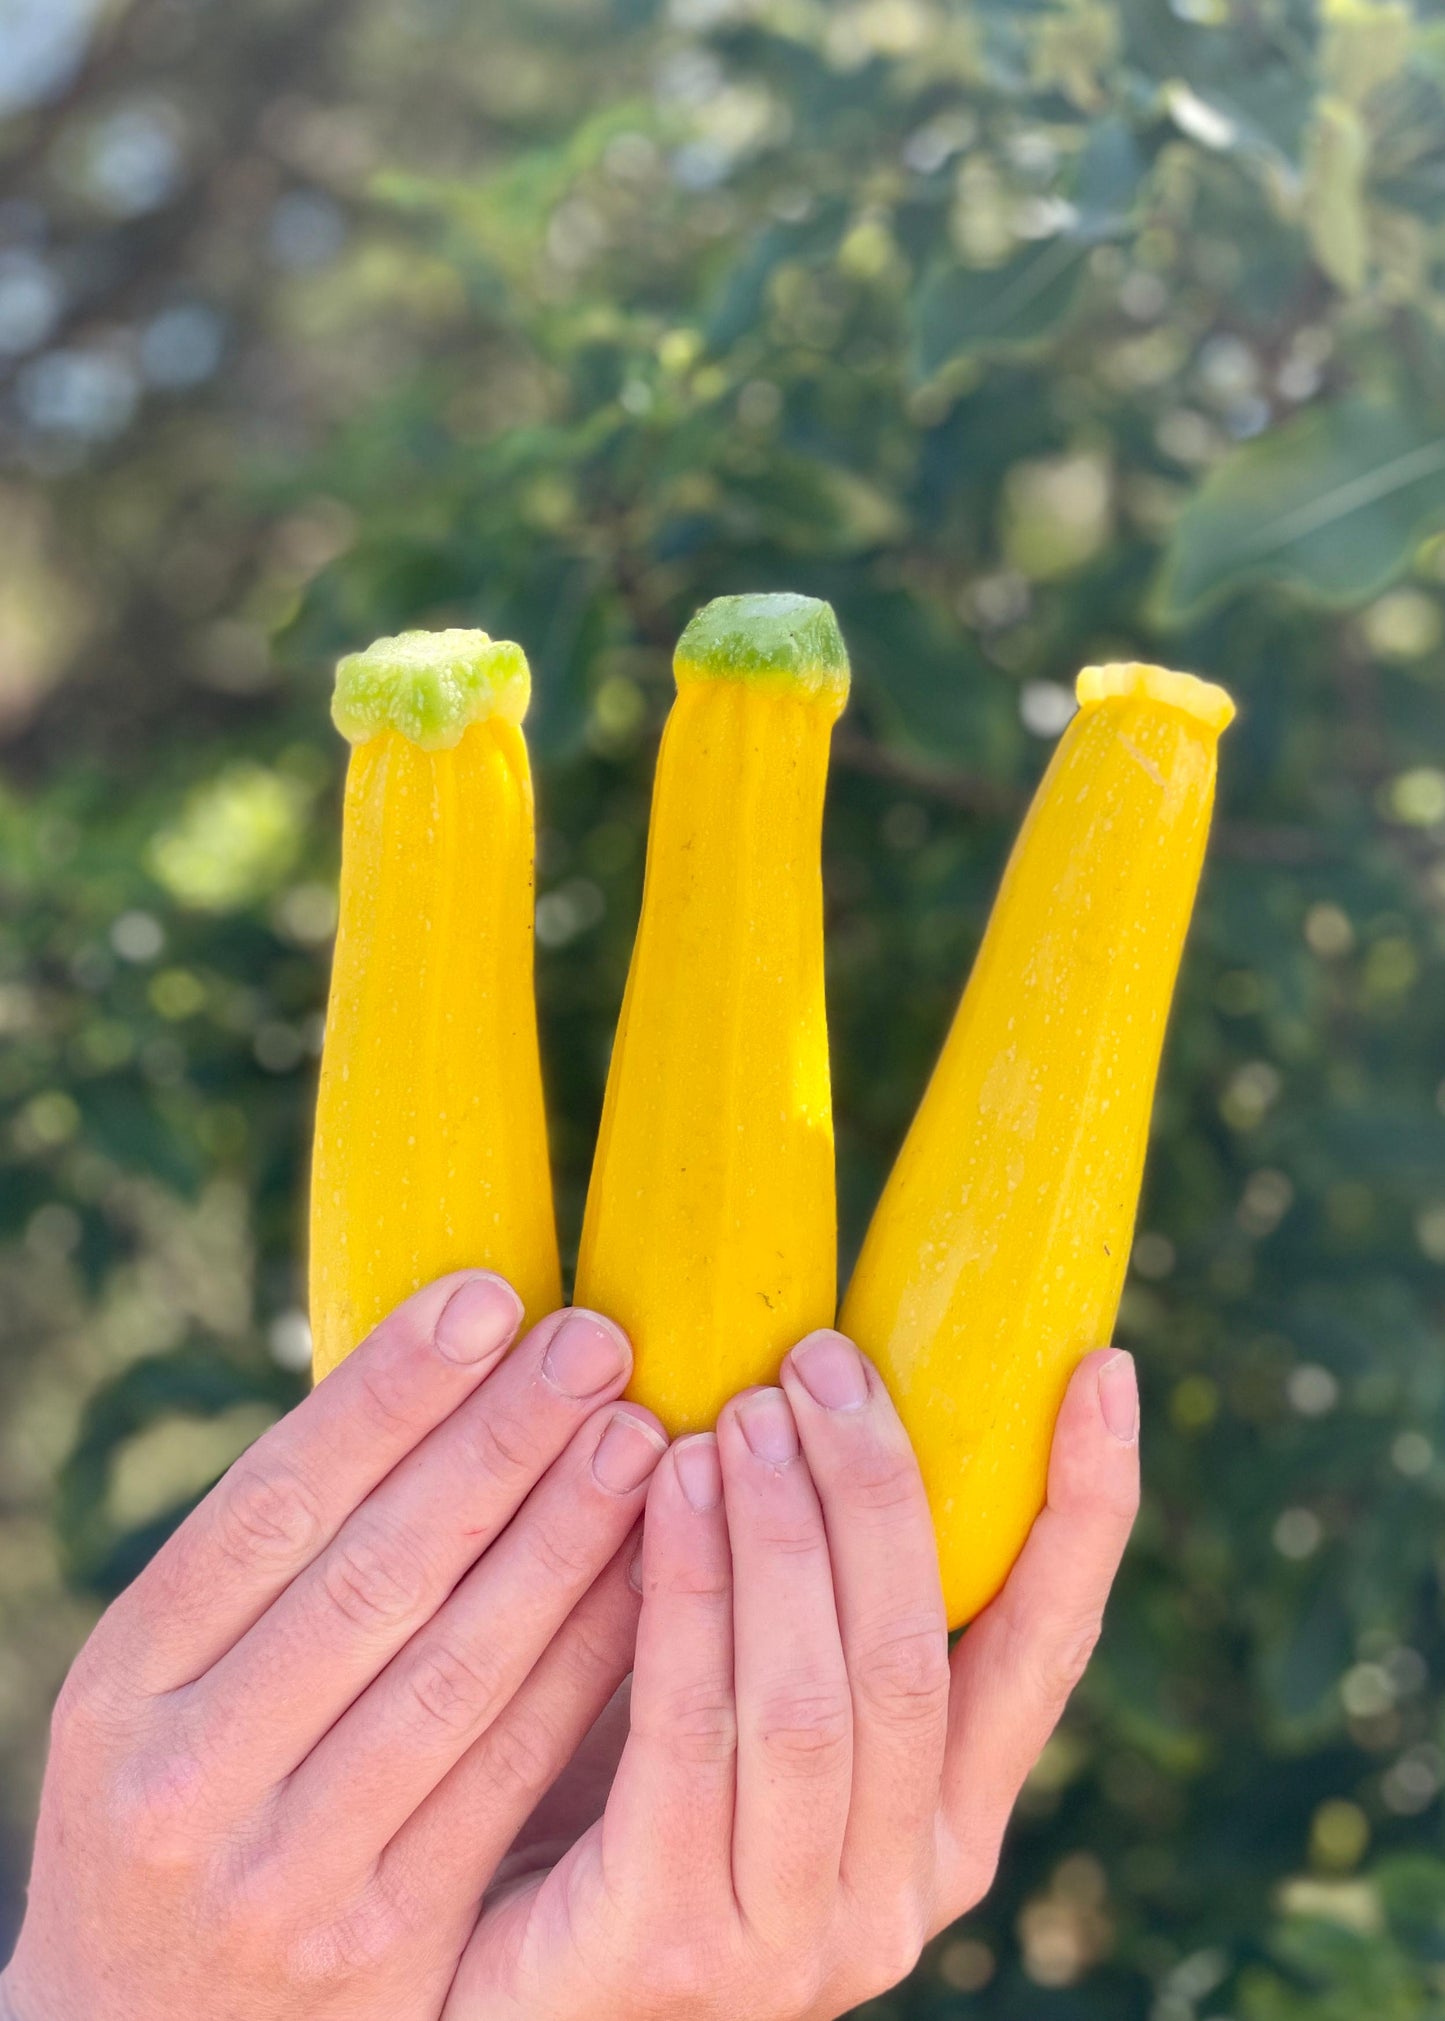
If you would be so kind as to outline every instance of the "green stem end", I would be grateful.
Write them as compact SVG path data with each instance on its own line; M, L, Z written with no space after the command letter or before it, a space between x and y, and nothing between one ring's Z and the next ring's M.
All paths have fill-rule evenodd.
M338 667L331 713L337 729L354 745L391 729L430 752L454 748L471 724L494 717L520 725L530 701L531 681L526 655L516 643L494 640L480 630L449 629L432 632L414 631L380 639L364 651L345 656Z
M796 593L726 596L712 600L691 619L678 644L674 664L677 681L734 680L764 689L829 702L836 716L847 701L850 683L849 659L835 614L829 603Z

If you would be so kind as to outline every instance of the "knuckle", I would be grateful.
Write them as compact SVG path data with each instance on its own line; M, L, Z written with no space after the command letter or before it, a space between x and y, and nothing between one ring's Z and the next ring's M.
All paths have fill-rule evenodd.
M1112 1487L1105 1499L1103 1505L1108 1513L1120 1524L1125 1535L1131 1530L1138 1516L1141 1502L1141 1482L1137 1465L1127 1480Z
M644 1958L630 1973L637 2021L662 2021L662 2017L688 2012L687 2001L696 1999L696 1964L689 1959L684 1967L673 1968L669 1956L655 1954Z
M642 1947L637 1965L632 1975L638 2018L686 2013L688 2000L696 2001L697 1981L697 1962L686 1950L678 1951L669 1946L655 1944Z
M72 1670L63 1683L52 1708L49 1723L50 1754L55 1759L69 1754L85 1734L88 1724L88 1712L82 1688Z
M826 1549L821 1519L811 1512L806 1516L785 1520L776 1518L765 1526L759 1534L758 1543L763 1552L784 1559L809 1559L817 1557Z
M823 1979L820 1960L795 1944L781 1954L775 1952L769 1960L766 1978L766 1992L759 2004L760 2011L788 2018L815 2012L822 1989Z
M333 1922L301 1928L284 1947L284 1976L292 1988L306 1996L324 1996L350 1986L369 1986L390 1961L403 1934L403 1918L380 1890L363 1898Z
M599 1541L596 1535L580 1531L569 1533L543 1521L534 1527L530 1541L531 1553L548 1583L571 1588L589 1581L598 1569Z
M1098 1556L1117 1552L1138 1514L1141 1490L1138 1464L1110 1469L1102 1480L1090 1469L1087 1473L1079 1460L1076 1472L1066 1465L1062 1485L1050 1480L1049 1505L1092 1534Z
M676 1689L663 1707L664 1734L671 1752L688 1765L703 1766L726 1763L735 1756L738 1743L737 1713L731 1689L725 1679Z
M615 1631L609 1632L608 1624L580 1615L568 1624L562 1649L566 1670L574 1688L579 1691L602 1679L617 1680L624 1674L628 1666L627 1656Z
M51 1753L57 1758L67 1758L90 1739L104 1722L89 1663L83 1650L63 1682L52 1709L49 1726Z
M683 1937L661 1935L650 1924L635 1947L639 1963L628 1968L636 1984L638 2021L643 2017L697 2016L717 2011L712 2002L699 2001L699 1987L738 1986L740 1961L731 1945L691 1929ZM762 2016L777 2011L770 1979L766 1998L740 2000L727 2011Z
M205 1800L207 1781L202 1764L192 1755L175 1752L135 1759L110 1791L107 1808L110 1834L115 1847L129 1865L155 1873L175 1873L196 1866L206 1847Z
M435 1640L418 1653L407 1670L407 1687L426 1724L463 1732L482 1723L498 1699L498 1682L487 1661L475 1651L464 1652L447 1643Z
M217 1540L223 1553L235 1561L287 1562L308 1556L318 1546L322 1533L322 1518L312 1494L294 1475L263 1460L246 1459L233 1468L217 1511Z
M889 1991L909 1977L916 1968L925 1946L928 1934L922 1918L910 1908L903 1910L876 1933L871 1949L869 1983L864 1997L873 1998Z
M527 1425L515 1416L493 1407L476 1409L467 1427L472 1461L482 1477L510 1483L520 1477L531 1478L538 1470L537 1444Z
M418 1425L418 1387L409 1355L365 1352L357 1362L356 1376L364 1410L378 1430L388 1434L410 1435ZM420 1341L408 1336L408 1345L419 1346Z
M710 1566L703 1564L685 1563L668 1567L659 1582L660 1587L673 1597L719 1605L730 1601L732 1584L728 1566Z
M429 1869L412 1867L408 1861L384 1856L376 1872L374 1885L384 1900L388 1912L398 1929L406 1931L414 1938L418 1932L430 1932L434 1925L436 1912L436 1892Z
M221 1913L231 1948L238 1956L283 1957L289 1940L289 1923L294 1911L296 1892L295 1875L287 1872L275 1838L265 1833L257 1842L233 1847L229 1858L228 1886Z
M873 1464L850 1469L848 1480L849 1499L869 1514L886 1515L915 1508L919 1502L920 1488L917 1466L910 1453L906 1459L885 1453L879 1453Z
M1066 1626L1035 1656L1035 1671L1046 1701L1061 1708L1082 1679L1099 1640L1102 1624L1099 1615L1091 1615L1083 1620Z
M948 1920L953 1921L983 1901L992 1889L1000 1861L1001 1845L995 1836L987 1839L969 1837L959 1844L948 1905Z
M878 1640L855 1659L852 1668L856 1686L867 1707L891 1720L928 1724L940 1719L946 1711L950 1680L947 1657L947 1635L940 1623L904 1624Z
M1073 1525L1091 1535L1098 1557L1117 1553L1138 1512L1140 1500L1140 1475L1136 1447L1131 1463L1109 1467L1102 1476L1085 1453L1065 1447L1052 1462L1047 1503Z
M553 1739L545 1724L539 1719L518 1714L498 1722L486 1739L486 1759L489 1779L493 1789L514 1796L528 1797L541 1792L550 1782L556 1766Z
M394 1629L414 1616L421 1604L426 1582L421 1564L409 1550L395 1542L360 1535L341 1538L328 1554L321 1571L321 1587L327 1603L347 1624L363 1630Z
M757 1723L758 1741L771 1764L780 1771L804 1774L830 1771L851 1740L851 1711L845 1691L827 1685L810 1689L803 1688L780 1694L762 1706Z

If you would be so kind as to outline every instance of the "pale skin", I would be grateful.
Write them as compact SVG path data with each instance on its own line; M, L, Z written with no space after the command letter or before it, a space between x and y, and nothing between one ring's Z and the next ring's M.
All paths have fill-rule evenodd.
M589 1313L553 1315L517 1342L519 1301L497 1277L471 1271L422 1290L241 1459L105 1616L78 1659L57 1704L26 1921L0 1990L3 2021L578 2021L828 2021L907 1975L926 1941L988 1890L1013 1802L1087 1660L1137 1505L1137 1399L1130 1357L1103 1349L1083 1360L1059 1416L1045 1508L1004 1591L950 1653L922 1484L904 1433L873 1368L837 1333L812 1334L786 1360L779 1386L734 1399L713 1434L673 1444L640 1406L620 1403L631 1355L618 1329Z

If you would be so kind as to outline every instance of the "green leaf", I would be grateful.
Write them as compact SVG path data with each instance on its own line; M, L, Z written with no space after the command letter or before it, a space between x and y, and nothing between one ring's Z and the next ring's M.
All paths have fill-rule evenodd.
M1270 582L1290 586L1318 603L1337 608L1352 608L1378 595L1407 565L1419 540L1445 522L1445 427L1406 400L1354 395L1320 407L1233 452L1211 473L1177 522L1159 588L1157 609L1164 622L1177 622L1251 584Z
M952 360L972 353L1005 351L1033 346L1052 336L1073 305L1089 244L1083 238L1063 235L1033 245L998 267L984 269L950 266L938 270L924 283L913 306L914 379L925 382Z
M83 1589L109 1597L131 1579L192 1506L194 1497L129 1531L113 1522L108 1506L113 1470L127 1442L166 1417L212 1419L240 1404L257 1403L274 1406L278 1414L296 1401L297 1379L268 1364L245 1366L209 1342L193 1338L171 1353L136 1362L101 1387L88 1399L75 1445L61 1469L57 1483L56 1527L69 1580Z
M985 666L968 636L908 596L878 586L844 586L838 607L852 654L860 701L885 731L888 741L912 750L938 765L961 761L973 766L995 761L1003 771L1011 767L1020 737L1014 696L1004 680Z
M1285 37L1262 33L1250 26L1228 26L1234 11L1220 2L1217 21L1200 19L1209 1L1185 14L1151 0L1125 0L1121 7L1128 64L1161 87L1162 102L1181 131L1207 151L1224 153L1288 171L1296 162L1317 86L1311 70L1294 56Z
M1328 1722L1331 1715L1330 1695L1350 1659L1349 1625L1340 1599L1337 1581L1326 1568L1316 1570L1288 1616L1271 1623L1260 1648L1260 1682L1274 1715L1284 1724L1308 1731Z
M554 211L580 176L595 168L610 142L620 134L653 130L657 121L647 101L627 99L604 107L577 125L562 142L545 144L519 153L494 174L474 178L433 175L385 168L372 178L373 199L398 211L434 215L454 227L466 245L491 257L508 279L529 289L534 276L537 243Z
M1406 1853L1382 1862L1374 1875L1391 1927L1417 1950L1437 1961L1445 1951L1445 1867L1437 1858L1419 1853Z
M1125 229L1135 205L1148 161L1126 122L1111 118L1095 123L1078 157L1072 177L1073 220L1067 231L1028 246L997 267L972 268L951 264L937 267L924 282L913 305L914 365L916 379L926 381L955 357L1027 349L1050 338L1072 309L1088 250Z
M1331 90L1359 105L1398 74L1411 55L1414 25L1410 8L1401 0L1324 0L1322 11L1324 24L1319 67Z
M712 287L702 326L707 347L718 354L724 352L763 321L769 286L779 265L798 258L820 263L833 255L848 219L847 206L834 200L821 205L802 223L773 222L745 241Z
M195 1144L181 1137L144 1086L132 1080L116 1078L97 1083L81 1095L84 1141L123 1169L140 1172L184 1198L194 1198L201 1179Z
M1354 106L1342 99L1324 98L1317 104L1306 147L1305 219L1314 256L1323 270L1346 293L1359 294L1365 283L1369 243L1366 196L1371 151L1368 130Z
M1090 242L1113 236L1127 224L1136 204L1143 176L1148 165L1136 134L1122 119L1102 119L1091 126L1075 170L1073 196L1078 215L1075 234Z
M528 722L528 741L538 760L562 756L574 748L585 726L589 688L589 672L610 636L612 625L611 598L589 559L543 547L529 564L514 565L509 583L490 586L487 609L495 612L498 626L531 642L534 674L533 703Z

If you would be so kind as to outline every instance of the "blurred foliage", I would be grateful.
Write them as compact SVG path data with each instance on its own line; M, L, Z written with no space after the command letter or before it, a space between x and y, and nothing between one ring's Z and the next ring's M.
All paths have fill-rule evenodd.
M340 748L325 718L332 657L404 623L476 623L523 640L536 668L541 815L540 980L565 1239L572 1245L636 907L650 772L678 627L711 594L785 585L832 598L854 650L857 698L838 736L826 855L845 1251L854 1245L976 945L1011 833L1086 660L1147 654L1224 679L1237 694L1212 865L1177 1014L1122 1336L1141 1355L1148 1501L1093 1672L1028 1789L996 1892L876 2015L1278 2021L1445 2016L1443 1280L1445 1232L1445 7L1421 0L448 0L18 1L0 16L0 614L0 886L0 1310L0 1917L14 1923L47 1700L96 1603L301 1384L300 1201L333 906Z

